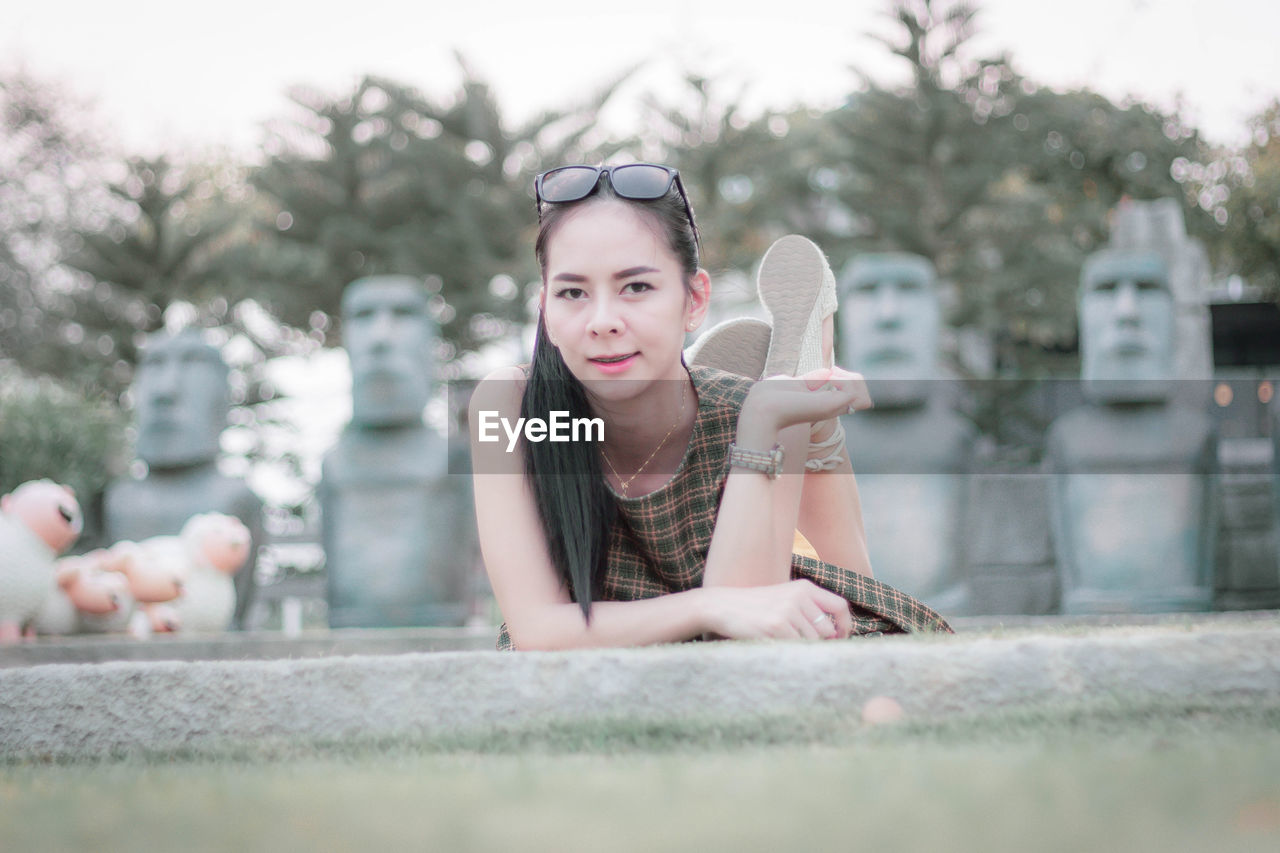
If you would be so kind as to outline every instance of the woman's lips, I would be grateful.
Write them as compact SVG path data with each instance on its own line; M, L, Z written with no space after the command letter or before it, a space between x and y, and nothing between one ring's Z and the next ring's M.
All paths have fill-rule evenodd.
M633 353L623 356L612 356L588 359L600 371L607 374L615 374L627 370L637 357L639 353Z

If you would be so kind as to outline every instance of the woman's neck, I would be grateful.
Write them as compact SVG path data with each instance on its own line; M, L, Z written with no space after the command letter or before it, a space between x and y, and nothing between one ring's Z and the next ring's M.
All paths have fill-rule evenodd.
M603 451L620 476L628 477L644 464L643 475L666 469L668 477L673 466L664 463L683 458L697 413L697 395L686 370L681 368L678 379L654 381L645 392L624 400L592 400L593 413L605 420Z

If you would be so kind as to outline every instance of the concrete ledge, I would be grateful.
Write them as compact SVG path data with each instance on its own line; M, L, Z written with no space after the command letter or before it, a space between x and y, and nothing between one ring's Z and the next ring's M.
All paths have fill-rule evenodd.
M856 725L863 702L878 694L896 698L910 717L927 720L1037 706L1114 701L1195 706L1209 701L1280 705L1280 627L1274 623L1098 629L1081 636L889 637L846 643L719 643L568 653L455 652L262 661L126 662L0 669L0 755L10 760L91 758L133 754L204 754L367 744L483 745L499 735L534 742L557 726L608 729L619 724L705 731L765 720L839 726Z
M63 638L41 638L37 641L0 647L0 668L49 664L94 663L113 661L253 660L351 655L381 655L443 651L494 650L498 629L482 627L477 628L347 629L308 632L292 637L279 632L238 632L212 635L157 635L143 641L120 635L80 635Z
M295 637L269 631L198 635L158 635L143 641L120 635L82 635L0 646L0 669L33 665L139 661L264 660L359 655L386 655L446 651L493 651L496 642L497 628L452 628L340 629L309 631ZM1207 627L1212 625L1269 624L1280 626L1280 611L1251 611L1203 613L1065 615L996 615L952 618L950 622L958 633L1026 631L1055 632L1097 628L1151 626Z

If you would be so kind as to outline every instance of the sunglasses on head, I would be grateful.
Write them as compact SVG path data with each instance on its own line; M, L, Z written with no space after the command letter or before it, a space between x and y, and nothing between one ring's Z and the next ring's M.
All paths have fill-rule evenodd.
M558 167L539 174L533 183L540 217L543 204L567 203L582 200L596 192L603 176L607 176L614 193L621 198L640 201L651 201L666 197L674 183L684 205L687 218L696 238L698 233L691 206L677 170L662 165L642 163L599 167L580 165Z

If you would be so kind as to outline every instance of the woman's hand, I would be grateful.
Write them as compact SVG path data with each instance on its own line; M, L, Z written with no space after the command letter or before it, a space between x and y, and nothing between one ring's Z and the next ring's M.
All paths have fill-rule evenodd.
M801 423L816 424L856 410L871 408L872 402L862 375L836 367L819 369L794 378L783 376L769 377L757 383L748 395L739 418L737 442L746 447L771 447L779 430Z
M703 588L709 595L708 618L712 633L730 639L845 639L852 633L852 619L848 602L843 598L807 580L801 579L781 584L756 587L725 587Z

